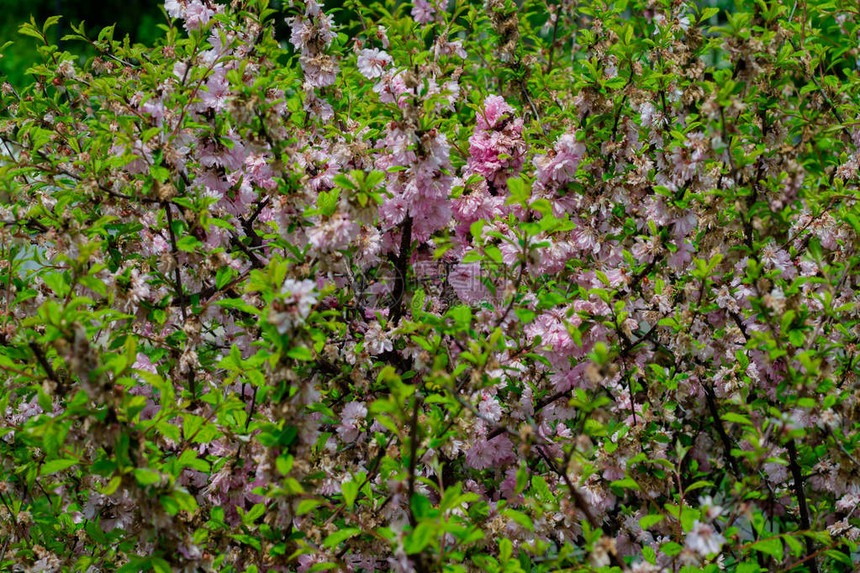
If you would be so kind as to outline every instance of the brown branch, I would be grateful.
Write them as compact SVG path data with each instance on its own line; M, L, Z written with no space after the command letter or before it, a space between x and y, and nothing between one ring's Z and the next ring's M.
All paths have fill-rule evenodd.
M406 288L406 283L407 265L410 257L412 238L412 231L413 219L408 214L402 225L401 241L399 254L396 258L392 257L392 261L395 265L396 274L393 298L390 304L388 316L391 323L396 327L403 314L403 309L402 300L404 296Z
M172 254L174 258L174 279L175 283L174 287L177 296L180 300L180 310L184 322L186 315L185 304L182 298L184 290L182 285L181 274L178 261L175 257L178 253L177 241L173 227L173 219L172 210L170 204L163 204L165 211L168 224L168 229Z
M187 318L186 307L185 300L181 298L184 292L179 265L177 257L178 251L177 242L173 226L172 206L168 203L164 203L163 206L165 210L167 219L172 254L175 266L174 271L175 283L174 288L177 297L181 297L179 306L182 319L184 324ZM188 377L189 389L192 399L196 399L196 395L195 372L193 367L189 367Z
M749 342L750 338L749 334L746 327L743 323L742 319L738 313L733 311L728 312L738 327L741 333L747 342Z
M45 370L46 374L51 381L57 384L61 383L56 373L48 361L43 351L36 343L31 341L28 345L34 354L41 367Z
M599 520L593 514L587 502L581 492L574 485L564 468L558 468L554 461L544 452L542 446L538 446L536 450L552 471L562 478L569 490L575 506L583 513L593 529L602 531ZM626 565L618 556L615 552L609 551L608 554L613 565L625 572L629 571Z
M796 445L793 439L787 442L786 447L789 457L789 466L793 479L793 484L798 502L800 514L801 528L804 530L810 530L810 526L809 511L805 494L804 492L802 471L798 461ZM813 541L808 535L805 539L807 553L807 557L812 556L809 566L811 573L818 573L817 563L814 557L814 546Z
M250 262L255 269L263 268L265 264L258 256L245 245L241 241L238 235L231 233L231 244L239 248L248 258Z
M558 6L555 15L556 16L553 28L552 38L551 42L547 68L546 72L547 76L551 71L553 67L553 63L556 40L557 40L557 35L560 19L561 21L561 14L558 13L561 12L560 6Z
M2 550L0 550L0 565L2 565L5 554L10 541L12 536L11 535L6 538L6 539L2 548Z
M726 460L735 475L738 476L739 474L737 461L732 454L731 440L727 433L724 425L719 413L716 401L716 397L713 388L707 384L702 384L706 397L707 404L715 425L723 447Z

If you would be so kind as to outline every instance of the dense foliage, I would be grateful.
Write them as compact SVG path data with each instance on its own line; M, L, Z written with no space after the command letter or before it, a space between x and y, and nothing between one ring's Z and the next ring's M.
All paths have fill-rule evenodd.
M342 27L314 0L270 10L266 0L167 0L165 37L146 47L73 26L63 42L81 42L99 54L84 61L54 46L50 21L20 29L39 44L31 85L3 84L0 109L0 569L18 571L633 571L853 571L860 565L860 390L858 346L860 108L857 4L852 0L738 0L732 14L675 0L506 0L354 4Z

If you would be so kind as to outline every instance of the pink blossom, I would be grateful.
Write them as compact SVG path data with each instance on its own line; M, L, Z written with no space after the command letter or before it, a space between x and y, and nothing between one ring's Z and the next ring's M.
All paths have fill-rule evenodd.
M414 21L420 23L429 23L434 21L436 10L429 0L413 0L413 6L411 14Z
M498 467L508 465L513 462L515 458L513 448L513 444L506 435L499 435L488 441L481 441L474 445L466 454L466 464L470 467L478 470L490 468L494 466Z
M713 526L696 520L691 530L687 535L685 545L691 550L697 552L700 556L705 557L719 552L726 540Z
M338 67L333 58L326 54L311 55L302 55L299 59L305 74L305 82L310 86L314 88L319 88L335 84Z
M189 30L195 30L208 23L212 16L216 13L215 10L204 4L202 0L193 0L187 4L185 12L185 21L184 26Z
M373 323L368 329L364 336L365 348L371 355L378 355L393 349L393 345L390 336L384 331L378 323Z
M484 420L495 423L501 419L502 415L502 410L501 406L494 396L484 393L478 406L478 410L482 415Z
M484 103L484 110L477 115L475 132L469 140L470 144L468 165L470 170L483 176L496 188L502 188L508 177L518 173L523 164L526 146L522 136L523 123L521 118L516 118L514 109L500 96L488 96Z
M486 300L489 296L489 292L486 286L481 280L483 275L481 265L475 261L471 263L460 263L454 267L448 277L448 281L454 289L460 299L468 304L472 304L481 300Z
M363 49L359 54L357 62L359 70L366 78L373 79L382 76L387 66L391 64L392 60L391 56L385 52L378 49Z
M579 165L586 152L584 144L578 142L574 133L565 133L558 138L553 149L553 154L535 157L534 163L540 181L547 186L554 185L560 187L574 179Z
M357 439L362 426L364 425L368 411L363 402L352 401L346 404L343 409L341 416L341 422L337 429L337 432L345 442L353 442Z
M180 18L183 16L182 5L179 0L165 0L164 6L167 13L171 18Z
M496 129L497 125L504 117L513 118L516 112L516 110L508 104L503 97L495 95L490 95L485 99L483 110L478 112L476 119L476 123L477 129L485 131L489 130Z
M276 326L279 333L284 335L290 328L304 323L317 299L317 295L314 291L316 286L314 282L306 279L299 281L292 279L287 279L281 288L281 294L283 298L283 304L273 306L270 312L269 321Z
M339 250L348 246L356 236L359 230L359 226L353 221L349 219L342 213L336 213L332 217L327 218L311 228L308 233L309 240L311 244L316 249L323 252Z

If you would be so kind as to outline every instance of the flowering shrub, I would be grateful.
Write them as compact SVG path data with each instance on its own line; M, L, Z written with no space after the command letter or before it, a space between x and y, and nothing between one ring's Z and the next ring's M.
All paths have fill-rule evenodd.
M76 26L68 38L89 44L99 55L83 62L51 44L48 23L20 29L37 41L43 63L31 69L32 86L3 85L1 102L0 233L0 569L18 571L636 571L851 571L860 564L860 387L858 383L860 98L857 5L849 1L739 1L731 14L675 0L437 2L348 4L336 20L315 0L270 9L267 0L167 0L163 40L148 48ZM287 19L290 37L276 38L274 23Z

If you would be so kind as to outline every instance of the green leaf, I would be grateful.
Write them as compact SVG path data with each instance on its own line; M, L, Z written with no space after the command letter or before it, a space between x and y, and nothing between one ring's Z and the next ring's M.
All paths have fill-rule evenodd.
M852 558L841 551L834 549L828 549L824 551L825 555L831 558L836 561L840 562L847 566L848 568L852 568L853 563Z
M340 173L335 175L333 179L334 182L338 187L349 190L359 190L354 181L344 174ZM339 189L338 192L339 195Z
M108 541L106 536L98 522L98 517L94 520L89 520L86 522L85 529L86 533L95 541L100 544L104 544Z
M642 550L642 554L645 561L652 565L656 564L656 553L653 548L647 545L643 545Z
M534 527L532 519L525 513L513 509L505 508L501 513L528 531L533 531Z
M159 432L166 437L175 442L181 441L181 432L179 428L175 425L171 424L166 421L162 421L157 423L156 427Z
M43 464L40 469L40 475L49 475L69 468L77 464L79 460L71 459L59 459L49 461Z
M198 471L205 472L209 472L211 469L209 463L204 460L198 458L198 452L193 449L188 449L183 452L178 459L178 462L181 467L189 467Z
M501 265L503 262L502 254L499 248L493 245L489 245L484 248L485 255L489 258L495 263Z
M265 505L261 503L257 503L243 516L242 521L246 526L252 524L265 513L266 509Z
M156 557L150 557L150 564L152 569L158 573L172 573L172 569L167 561L163 559Z
M342 484L342 490L345 502L347 506L350 511L352 509L356 498L359 491L360 484L355 481L347 481Z
M803 331L799 330L791 330L788 335L789 341L793 346L798 347L803 347L805 342L805 337Z
M187 252L194 252L197 247L202 246L202 243L195 237L189 235L181 238L177 241L177 248L182 251Z
M507 202L509 204L519 204L525 207L531 194L531 190L526 185L522 178L518 177L512 177L507 180L507 182L510 192L510 197Z
M19 28L19 34L30 36L40 41L40 42L44 40L44 35L30 24L28 23L23 23Z
M60 22L62 16L58 15L54 15L47 18L44 23L42 29L43 34L47 35L49 28L55 25Z
M182 416L183 420L183 434L186 440L190 440L195 437L199 430L206 421L203 417L191 414L185 414Z
M419 312L423 311L426 296L424 291L421 289L419 289L414 292L411 303L411 309L413 316L417 315Z
M111 496L118 488L122 480L122 476L114 476L105 487L98 491L104 495Z
M545 217L551 216L553 211L552 204L546 199L537 199L531 203L530 207L541 214Z
M170 172L166 167L154 165L150 167L150 174L157 180L162 183L164 183L170 178Z
M223 289L227 284L229 284L235 275L235 271L230 267L226 266L221 268L217 271L216 278L216 289L219 290Z
M317 201L317 207L321 214L328 217L334 214L337 210L340 193L340 189L335 188L327 192L320 192Z
M252 314L260 314L260 310L240 299L221 299L215 302L217 305L225 308L229 308Z
M165 495L161 495L159 499L162 506L167 513L174 516L177 515L180 510L179 504L177 502L173 497Z
M452 318L457 329L458 330L467 330L471 324L472 314L472 310L468 306L462 305L457 305L449 310L446 315Z
M483 219L479 219L470 225L470 233L472 237L476 239L480 238L484 227L486 225L486 221Z
M721 415L721 417L724 421L738 423L752 426L752 423L749 418L740 414L731 412L728 412Z
M610 486L625 489L630 489L637 490L641 489L639 485L636 481L628 477L623 479L614 481L610 483Z
M526 465L521 465L518 470L516 475L515 492L517 495L523 492L528 484L529 478L529 473L528 469Z
M791 535L786 535L783 539L788 546L793 556L798 557L804 552L804 548L802 543L795 537Z
M143 559L135 556L130 559L128 563L116 570L116 573L139 573L147 569L146 565L147 559Z
M751 548L768 555L774 558L777 562L781 562L783 558L783 546L781 540L778 538L769 538L757 542L752 545Z
M239 534L241 535L230 535L230 537L244 544L253 547L257 551L261 551L261 542L256 538L249 535Z
M700 22L704 22L704 21L708 20L719 12L721 8L713 7L704 8L700 17Z
M661 552L670 557L677 555L683 550L683 546L682 546L677 543L673 542L669 542L664 544L660 547Z
M404 549L408 555L413 555L421 552L433 541L434 533L434 527L429 523L423 522L418 524L414 531L404 538Z
M296 515L304 515L312 511L317 507L325 503L324 501L316 499L305 499L300 501L297 507L296 511Z
M161 482L161 477L159 473L147 468L138 468L133 471L133 474L138 484L145 486L155 484Z
M296 360L305 361L310 361L314 360L312 351L306 347L302 346L299 346L291 348L287 351L287 356Z
M642 517L639 521L640 527L644 530L646 530L650 527L658 523L664 519L664 516L656 514L648 515Z
M375 170L367 174L364 184L364 189L369 191L375 189L383 180L385 176L383 172Z
M516 315L522 323L527 324L536 319L537 313L530 309L526 308L515 308L514 311Z
M693 483L686 488L686 492L690 492L694 490L713 486L713 482L702 480Z
M336 531L327 536L322 545L327 548L332 548L337 546L341 543L352 537L361 533L360 528L347 528Z
M618 89L622 88L626 85L627 81L624 77L617 76L608 80L604 83L605 87L612 89Z
M43 449L48 456L56 456L65 441L69 428L67 424L51 421L46 427L42 442ZM39 386L39 400L43 410L50 411L52 408L50 399ZM42 405L42 399L43 395L48 404Z

